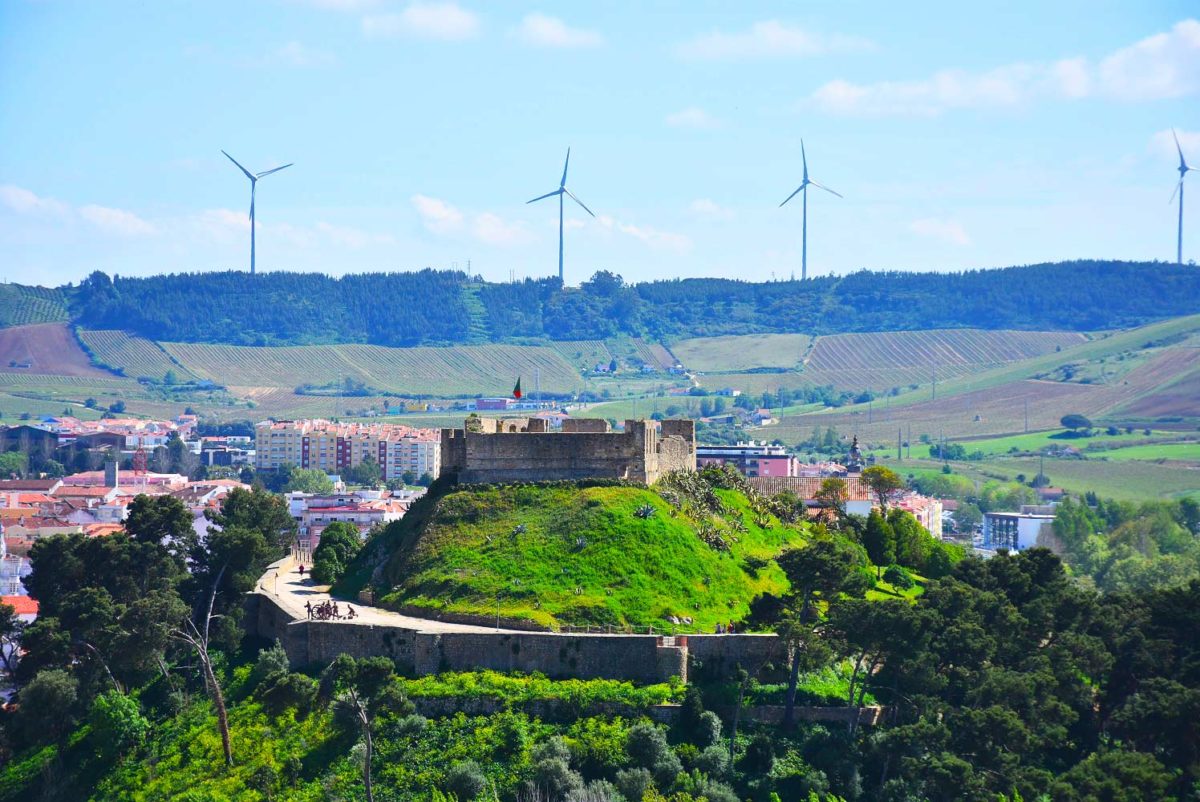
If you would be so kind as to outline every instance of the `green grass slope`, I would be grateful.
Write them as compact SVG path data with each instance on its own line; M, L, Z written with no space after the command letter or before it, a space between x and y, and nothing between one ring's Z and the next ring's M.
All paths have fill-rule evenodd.
M525 620L552 627L566 625L665 626L669 616L693 618L692 630L711 632L717 623L741 620L747 613L752 599L765 592L779 592L787 586L781 570L769 560L786 547L804 542L803 527L784 525L737 490L715 490L724 510L712 515L675 491L626 486L581 487L551 485L452 488L438 498L430 498L381 536L389 553L382 574L386 607L412 606L433 613L463 613ZM352 591L365 582L366 565L355 566L344 590ZM363 561L379 560L378 549L367 548ZM638 509L654 511L643 518Z

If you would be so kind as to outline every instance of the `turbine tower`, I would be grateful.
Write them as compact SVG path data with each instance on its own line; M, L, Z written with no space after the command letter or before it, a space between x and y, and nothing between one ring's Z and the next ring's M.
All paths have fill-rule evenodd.
M249 214L251 230L250 274L255 275L255 195L257 181L266 176L292 166L293 162L288 164L258 173L251 173L226 152L222 150L223 154L241 170L251 182L251 201Z
M797 194L803 192L802 233L802 280L807 279L807 187L814 186L842 198L840 193L809 179L806 157L803 140L802 141L803 178L801 185L781 203L780 207L784 206Z
M562 176L558 189L526 202L528 204L558 195L559 201L559 238L558 267L560 283L564 283L563 253L563 246L564 196L570 197L591 216L595 217L594 213L565 186L569 164L570 148L568 148Z
M1173 202L1176 193L1179 197L1177 241L1177 263L1182 265L1182 241L1183 221L1184 179L1188 171L1194 171L1198 168L1190 167L1186 162L1177 136L1173 128L1172 131L1180 161L1178 169L1180 177L1171 198Z

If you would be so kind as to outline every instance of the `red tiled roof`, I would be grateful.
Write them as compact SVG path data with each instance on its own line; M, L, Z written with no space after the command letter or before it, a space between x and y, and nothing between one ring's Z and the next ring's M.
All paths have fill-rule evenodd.
M13 596L7 595L0 597L0 604L7 605L13 607L17 615L37 615L39 608L38 601L28 596L14 595Z

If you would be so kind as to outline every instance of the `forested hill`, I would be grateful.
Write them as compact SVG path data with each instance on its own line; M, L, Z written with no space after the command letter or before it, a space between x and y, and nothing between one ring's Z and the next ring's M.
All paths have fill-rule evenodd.
M628 284L615 273L599 272L579 288L561 288L555 278L500 284L482 283L460 272L426 270L413 273L362 274L333 278L321 274L217 272L130 278L95 273L79 286L60 288L72 321L88 329L124 329L155 340L263 345L341 342L362 342L395 346L495 341L597 339L626 334L669 340L697 336L775 332L831 333L965 327L1037 330L1094 330L1124 327L1200 311L1200 268L1154 263L1078 261L956 273L863 272L811 280L761 283L701 278ZM1 305L22 294L0 294Z

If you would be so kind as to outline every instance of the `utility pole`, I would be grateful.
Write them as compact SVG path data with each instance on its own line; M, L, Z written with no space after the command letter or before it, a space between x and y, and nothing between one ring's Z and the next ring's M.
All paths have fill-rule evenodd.
M897 437L897 458L899 462L903 462L903 457L902 448L903 444L902 435L902 429L898 426Z
M911 444L912 440L911 427L911 423L909 423L907 429L907 458L911 460Z
M868 404L868 422L870 425L873 421L873 399L869 399Z

